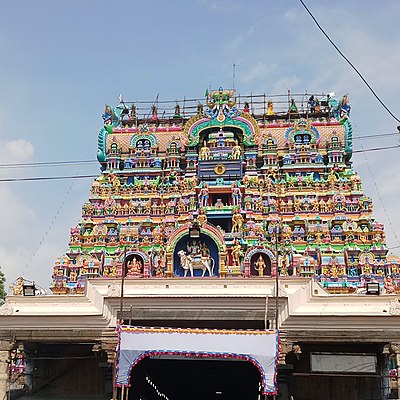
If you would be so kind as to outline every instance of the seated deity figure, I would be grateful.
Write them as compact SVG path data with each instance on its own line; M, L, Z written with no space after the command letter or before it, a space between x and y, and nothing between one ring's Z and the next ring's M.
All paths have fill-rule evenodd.
M390 275L387 275L385 279L384 280L384 287L387 294L390 294L395 293L396 289L395 285L393 281L393 280Z
M128 268L128 272L133 274L137 274L141 273L142 265L141 261L139 261L135 256L132 260L128 261L127 268Z
M22 277L19 277L16 283L12 285L10 285L11 290L12 288L13 294L13 295L18 296L19 296L23 294L23 290L24 280Z
M187 247L188 254L192 256L198 256L200 253L201 255L201 247L200 243L196 240L193 240L188 242L186 247Z

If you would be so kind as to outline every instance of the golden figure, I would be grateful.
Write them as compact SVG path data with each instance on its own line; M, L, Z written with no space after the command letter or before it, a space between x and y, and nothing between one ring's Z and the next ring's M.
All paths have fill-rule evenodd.
M264 270L266 267L265 263L261 254L255 264L255 268L258 272L259 277L264 275Z
M203 147L201 147L199 154L199 158L202 160L209 160L210 158L210 150L207 146L205 142L203 142Z
M273 104L272 100L269 100L267 106L267 110L266 115L275 115Z
M232 216L232 228L231 233L238 232L236 233L240 233L241 232L243 227L244 219L239 210L237 209L233 215Z
M233 265L236 266L240 266L240 258L242 254L242 251L241 246L238 240L236 240L235 243L234 247L232 249L232 257Z
M197 221L199 222L200 226L202 226L206 224L207 222L207 217L206 213L202 210L199 210L199 215L197 217Z
M13 294L13 295L17 296L21 296L23 295L23 291L24 279L21 277L19 277L16 283L12 285L10 285L11 290L12 288Z
M236 140L236 144L232 149L232 159L240 159L241 155L241 147L239 146L237 141Z

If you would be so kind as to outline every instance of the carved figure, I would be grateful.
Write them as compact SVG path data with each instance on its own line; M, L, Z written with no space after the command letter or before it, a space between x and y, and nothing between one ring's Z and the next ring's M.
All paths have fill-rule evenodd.
M236 140L236 144L232 149L232 159L240 159L241 155L241 147L239 146L237 141Z
M239 233L242 231L243 227L244 219L239 210L237 209L233 215L232 218L232 228L231 232L234 233L236 232Z
M200 191L199 196L200 207L206 207L208 206L209 192L208 185L206 184L204 184Z
M15 283L11 285L10 286L13 292L13 295L17 296L21 296L23 295L23 291L24 279L21 277L19 277Z
M269 100L267 104L267 110L266 115L275 115L273 104L272 100Z
M240 259L242 255L242 248L240 243L238 239L237 241L236 239L234 247L232 249L232 257L233 265L236 266L240 266Z
M184 271L184 277L186 277L189 270L192 277L194 276L194 269L198 269L202 270L202 277L205 277L206 270L209 274L209 276L213 276L214 264L214 259L209 256L195 255L196 256L187 255L184 250L181 250L177 253L180 259L180 265Z
M236 181L232 185L232 205L235 206L240 206L241 202L241 198L242 196L241 191Z
M395 285L393 281L393 280L390 275L389 276L388 274L384 280L384 287L386 291L387 294L391 294L395 293Z
M255 268L258 272L259 277L264 275L264 270L266 267L265 263L261 254L255 264Z
M203 146L200 150L199 155L199 159L202 160L209 160L211 156L210 154L210 150L207 146L205 142L204 141Z

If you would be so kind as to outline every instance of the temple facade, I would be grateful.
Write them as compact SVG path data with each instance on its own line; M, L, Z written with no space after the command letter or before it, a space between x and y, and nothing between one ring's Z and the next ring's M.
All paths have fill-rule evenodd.
M352 165L352 131L348 96L338 100L331 95L239 96L232 90L219 89L206 92L205 98L171 102L125 102L121 97L117 107L105 106L102 127L98 134L98 159L101 171L91 186L89 199L82 207L82 220L71 229L69 250L55 261L51 296L42 295L22 277L15 281L12 293L0 308L0 397L36 399L53 398L102 400L235 399L329 400L398 399L400 378L400 343L399 258L388 251L383 225L373 219L372 200L363 192L361 180ZM255 341L272 333L278 337L268 391L249 354L241 354L241 345L266 358ZM121 350L121 330L159 336L156 344L150 338L144 348L126 348L129 358L120 388L118 355ZM164 345L174 335L184 338L179 343ZM225 352L214 344L215 337L224 345ZM229 344L237 353L228 352Z

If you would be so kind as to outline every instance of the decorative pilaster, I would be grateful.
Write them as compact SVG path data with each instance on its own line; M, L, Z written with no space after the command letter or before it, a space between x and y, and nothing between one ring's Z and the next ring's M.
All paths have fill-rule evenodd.
M7 398L7 393L9 380L10 364L11 360L10 359L10 351L13 346L9 342L4 340L0 340L0 399L3 399Z

